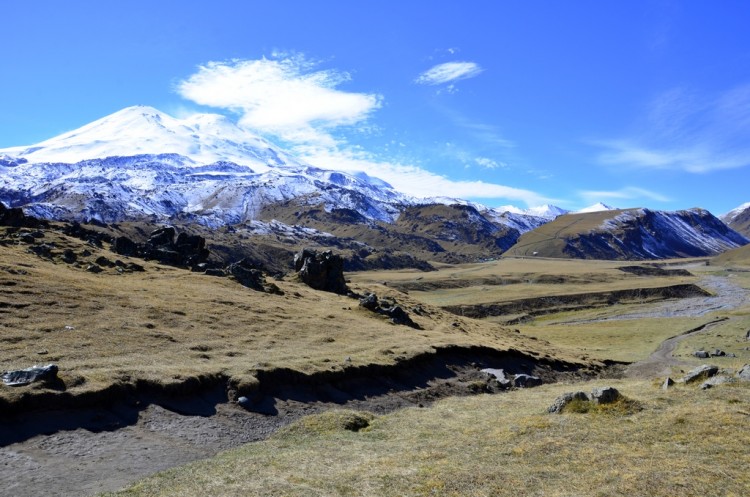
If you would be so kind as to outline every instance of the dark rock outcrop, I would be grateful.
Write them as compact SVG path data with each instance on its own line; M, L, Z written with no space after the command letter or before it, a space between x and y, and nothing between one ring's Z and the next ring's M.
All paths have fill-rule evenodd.
M33 217L25 215L21 208L11 208L6 206L0 201L0 226L22 227L35 228L48 225L48 223Z
M309 249L302 249L294 256L294 268L302 281L312 288L339 294L345 294L349 292L343 273L344 262L342 257L329 251L319 252Z
M168 226L152 231L145 243L138 243L124 236L120 236L113 241L112 250L119 255L155 260L164 264L182 267L192 267L202 263L208 259L210 252L206 247L206 239L200 236L183 233L177 234L174 227Z
M374 293L370 293L359 299L359 306L381 315L387 316L393 324L409 326L415 329L420 329L420 326L412 320L408 313L400 306L394 302L386 299L380 300Z

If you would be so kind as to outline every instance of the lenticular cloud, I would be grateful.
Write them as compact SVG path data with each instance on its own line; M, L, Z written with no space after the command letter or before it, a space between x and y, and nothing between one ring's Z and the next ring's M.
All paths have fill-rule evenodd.
M242 114L239 123L243 126L275 134L284 139L299 142L325 140L326 134L325 130L339 126L356 124L366 119L372 111L380 107L382 97L375 94L355 93L338 90L336 86L350 79L348 73L331 70L312 71L312 64L301 57L292 57L279 60L238 60L227 62L210 62L199 67L197 72L177 85L178 94L201 105L227 109Z

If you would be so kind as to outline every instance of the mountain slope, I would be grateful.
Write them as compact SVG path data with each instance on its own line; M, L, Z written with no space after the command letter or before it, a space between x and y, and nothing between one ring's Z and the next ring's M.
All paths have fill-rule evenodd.
M747 237L750 237L750 201L736 208L720 217L729 227Z
M564 215L545 225L521 236L517 244L508 251L508 255L621 260L641 260L686 257L712 256L748 243L748 239L732 230L706 210L692 209L672 212L654 211L647 209L628 209Z
M240 223L255 219L265 204L294 200L303 206L323 205L327 208L352 208L371 219L391 221L397 214L400 206L411 202L411 198L397 192L385 182L364 173L353 174L316 168L297 159L261 138L238 127L222 116L206 114L196 115L184 120L174 118L149 107L130 107L75 130L30 147L18 147L0 150L0 172L4 180L0 185L0 200L12 206L18 206L37 216L59 219L93 219L108 222L146 218L163 222L183 218L209 226Z
M257 172L263 172L274 166L306 166L265 140L239 127L224 116L213 114L197 114L185 119L177 119L151 107L143 106L134 106L126 108L74 130L31 146L0 149L0 154L23 159L30 163L76 163L90 159L101 159L113 156L155 155L174 154L189 158L194 164L207 164L219 161L227 161L251 167Z

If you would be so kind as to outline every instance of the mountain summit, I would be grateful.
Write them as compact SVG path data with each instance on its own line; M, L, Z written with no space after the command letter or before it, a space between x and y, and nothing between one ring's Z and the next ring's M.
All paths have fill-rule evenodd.
M402 205L413 202L411 198L397 192L388 183L363 173L352 174L318 168L299 160L263 139L239 127L223 116L211 114L198 114L185 119L177 119L150 107L136 106L127 108L72 131L31 146L0 149L0 201L23 208L29 213L40 217L64 219L95 219L106 222L147 217L164 222L179 217L212 226L239 223L255 219L266 205L282 202L293 202L297 205L354 209L367 219L392 221Z
M24 159L30 163L58 162L71 164L86 160L118 156L174 154L189 158L197 164L207 164L219 161L226 161L251 167L255 172L266 172L270 167L289 165L300 166L304 165L260 137L238 126L222 115L214 114L196 114L184 119L177 119L152 107L144 106L131 106L74 130L31 146L0 149L0 156L4 155Z

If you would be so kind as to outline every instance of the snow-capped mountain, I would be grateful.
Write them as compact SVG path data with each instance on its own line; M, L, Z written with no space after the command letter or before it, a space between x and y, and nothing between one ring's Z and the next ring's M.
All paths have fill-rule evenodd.
M396 191L384 181L370 177L365 173L353 174L316 168L297 159L259 137L236 126L223 116L203 114L180 120L149 107L138 106L127 108L75 130L32 146L0 149L0 200L12 206L21 206L29 213L43 217L77 219L96 219L106 222L148 216L164 221L175 217L187 217L203 224L218 225L254 220L261 208L271 203L291 201L305 205L355 209L367 218L390 221L398 214L400 207L414 200Z
M750 202L747 202L728 212L720 217L725 223L733 229L746 236L750 237Z
M73 164L85 160L121 156L176 154L190 159L194 165L202 165L223 161L251 167L257 172L264 172L275 166L303 166L307 165L282 151L264 139L239 127L224 116L213 114L196 114L185 119L177 119L151 107L145 106L132 106L119 111L74 130L31 146L0 149L0 154L23 159L30 163L64 163Z
M599 211L591 213L576 214L555 220L543 226L531 236L522 236L510 252L516 255L528 256L535 253L541 256L621 260L639 260L711 256L748 244L748 239L731 229L708 211L698 208L676 211L656 211L644 209L634 209Z
M601 202L597 203L577 211L574 213L584 213L597 212L613 210L618 210L618 208L610 206Z

